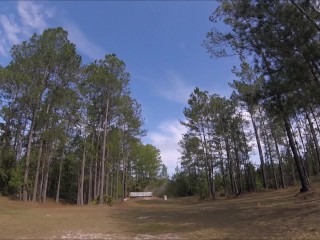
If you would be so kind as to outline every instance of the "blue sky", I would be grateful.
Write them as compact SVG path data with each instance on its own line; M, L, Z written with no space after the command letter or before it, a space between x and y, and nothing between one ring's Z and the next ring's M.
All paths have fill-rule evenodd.
M65 1L20 1L0 1L0 65L5 66L10 60L10 49L12 45L28 39L33 32L41 33L44 28L61 26L69 32L69 39L75 44L85 63L103 58L105 54L114 53L126 63L127 69L131 75L131 88L132 94L142 106L142 113L145 119L145 127L148 133L143 141L154 145L160 149L163 162L168 166L170 175L173 173L178 161L179 155L177 143L185 129L179 124L179 120L183 119L183 110L187 103L188 97L195 87L229 97L231 91L227 84L234 78L230 70L233 65L238 65L238 58L211 59L202 44L205 39L206 34L212 27L209 17L215 8L217 3L213 1Z

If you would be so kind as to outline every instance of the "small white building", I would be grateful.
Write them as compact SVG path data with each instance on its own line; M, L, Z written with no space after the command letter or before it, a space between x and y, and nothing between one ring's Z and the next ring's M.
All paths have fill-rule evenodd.
M130 198L145 197L153 197L153 193L151 192L130 192L129 195Z

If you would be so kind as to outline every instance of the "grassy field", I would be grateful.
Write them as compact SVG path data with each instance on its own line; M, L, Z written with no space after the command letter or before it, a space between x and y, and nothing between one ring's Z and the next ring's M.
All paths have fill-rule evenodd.
M81 207L51 203L41 204L24 203L3 197L0 198L0 239L36 239L160 239L320 239L320 192L318 188L306 194L297 194L299 188L293 188L276 191L272 190L258 193L252 193L233 199L218 199L214 201L199 201L193 197L164 200L129 200L123 203L117 203L114 207L102 206L87 206Z

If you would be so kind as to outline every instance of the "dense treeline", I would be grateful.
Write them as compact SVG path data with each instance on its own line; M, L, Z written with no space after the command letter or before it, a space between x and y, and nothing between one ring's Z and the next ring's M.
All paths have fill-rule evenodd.
M0 68L0 114L1 118L0 149L0 190L3 195L9 194L19 196L25 201L29 200L44 202L47 197L55 198L58 203L60 198L81 205L92 202L99 203L127 197L129 191L142 191L147 188L151 189L164 183L168 177L166 168L161 162L159 150L151 145L143 145L140 138L146 134L143 128L143 120L139 103L130 96L129 83L130 75L126 70L125 63L112 54L86 65L82 64L81 58L76 51L76 46L69 41L67 32L60 28L46 30L40 35L35 34L27 41L13 46L11 50L12 60L7 66Z
M229 99L196 88L191 95L184 113L186 120L181 123L189 129L180 143L182 155L181 167L174 176L172 184L177 187L176 194L181 196L197 194L201 197L215 197L217 192L225 194L240 194L244 191L252 191L270 188L284 188L299 181L303 192L308 191L312 182L320 180L320 155L319 142L320 130L319 126L320 106L319 88L320 84L320 30L319 26L320 15L310 1L302 0L289 1L285 0L270 1L260 0L219 0L219 6L209 19L215 25L208 35L204 44L213 58L238 55L242 63L240 67L232 69L236 79L229 85L235 90ZM215 27L221 20L228 26L230 31L222 32ZM254 150L259 159L251 159Z

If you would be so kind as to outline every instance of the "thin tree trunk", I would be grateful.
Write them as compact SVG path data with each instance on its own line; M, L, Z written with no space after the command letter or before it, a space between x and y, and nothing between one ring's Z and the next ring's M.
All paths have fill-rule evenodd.
M93 175L92 171L93 165L93 158L90 163L89 173L89 177L88 192L88 202L89 204L92 200L92 187Z
M301 161L299 158L297 150L295 144L293 136L291 130L291 126L288 119L285 116L284 119L284 123L286 130L289 142L293 155L297 168L301 184L301 188L300 190L301 192L305 192L309 191L309 187L310 189L308 182L307 177L304 172L303 169Z
M101 162L99 162L98 165L98 169L99 169L97 173L97 196L96 200L99 196L99 200L100 198L100 187L101 177L100 176L101 172L100 168Z
M60 197L60 190L61 178L62 170L63 162L65 158L65 155L64 148L62 154L60 161L59 168L59 174L57 186L56 197L56 203L59 203Z
M268 147L269 154L270 158L272 171L275 184L275 188L278 189L279 189L278 184L277 177L274 165L273 157L272 155L270 143L269 138L267 132L266 134L266 139Z
M81 186L80 181L80 174L78 171L77 182L77 205L80 205L80 186L81 188L80 184Z
M267 182L265 169L265 165L264 158L261 145L260 139L257 127L255 122L253 118L252 112L250 110L250 114L253 127L257 144L258 149L259 153L261 167L262 175L263 185L266 190L267 188Z
M315 130L312 122L308 113L306 115L307 121L308 119L309 126L311 133L313 141L315 146L315 152L316 150L317 159L320 167L320 149L318 140L316 136Z
M109 102L109 98L108 96L107 100L105 117L104 124L103 143L102 149L101 168L101 174L100 187L100 191L99 202L101 205L104 204L104 188L105 170L105 160L106 152L107 134L108 120Z
M17 139L16 156L16 161L20 161L22 157L22 151L23 139L22 141L23 137L23 134L25 131L27 124L27 119L26 119L22 127L20 128L23 130L20 130L17 137L19 139Z
M318 180L320 181L320 173L319 164L316 160L315 162L316 156L314 155L316 155L312 139L308 135L307 141L308 151L309 149L311 161L313 174L316 175Z
M83 155L82 159L81 168L80 179L79 196L80 200L79 204L82 206L84 203L84 174L86 158L86 149L85 144L87 143L84 143L83 151Z
M271 133L273 137L275 144L276 152L279 162L279 169L281 182L281 186L284 188L286 188L285 180L284 176L283 167L282 157L281 157L278 145L276 134L275 134L273 129L271 129Z
M40 171L41 160L43 148L44 141L43 138L40 142L40 144L38 156L36 172L35 178L34 185L33 193L32 202L35 202L37 198L38 186L39 171Z
M41 179L40 184L38 189L39 193L38 192L39 198L40 203L42 200L42 191L44 182L45 170L45 162L47 160L44 160L43 162L42 160L41 173ZM46 151L44 155L44 158L48 153L48 147L46 143Z
M34 184L33 195L32 201L35 202L36 200L37 191L38 187L38 182L40 166L42 153L44 141L46 141L42 138L41 137L40 144L39 152L38 156L36 172ZM46 109L46 117L43 129L43 133L45 133L46 132L49 119L48 118L49 110L50 112L51 103L49 102Z
M240 195L242 192L242 180L240 166L240 160L239 155L238 148L234 134L232 137L234 146L234 150L236 163L237 173L238 177L238 181L239 187L237 187L237 192L236 190L237 195Z
M50 166L51 159L52 157L52 152L49 156L47 161L46 162L46 168L44 180L42 195L42 202L46 202L47 192L48 181Z
M93 191L94 189L93 195L94 199L97 199L98 189L99 189L98 186L98 180L99 182L98 173L98 150L96 153L95 159L95 163L94 178L94 182Z
M311 113L316 124L318 132L319 135L320 133L320 126L314 111L314 109L311 109Z
M126 169L124 159L123 160L123 164L122 179L122 183L123 189L122 198L125 199L126 197L126 184L125 180L126 182L126 177L125 172L126 174ZM148 187L149 185L149 180L148 182Z
M223 159L223 155L222 151L221 146L222 145L218 144L220 159L220 167L222 176L223 184L224 194L228 193L227 192L227 188L226 184L225 173Z
M24 175L23 186L23 200L25 203L28 199L28 182L29 168L31 152L33 138L33 134L35 125L36 117L36 110L34 110L32 114L32 117L31 124L28 136L28 141L26 157L26 162Z
M119 164L117 165L116 176L116 200L118 200L119 196Z
M107 167L106 174L105 190L106 195L109 196L109 182L110 178L109 163L109 148L107 147L106 159L106 163L105 163Z
M211 198L214 199L215 199L215 189L214 184L212 180L211 166L210 168L209 163L209 157L206 136L205 137L204 127L202 127L201 130L202 130L203 140L203 146L205 154L205 165L207 178L207 182L210 193Z
M226 136L224 138L226 146L227 157L228 161L228 168L230 180L231 192L234 193L236 192L236 189L234 181L233 170L231 155L230 150L231 152L229 141Z

